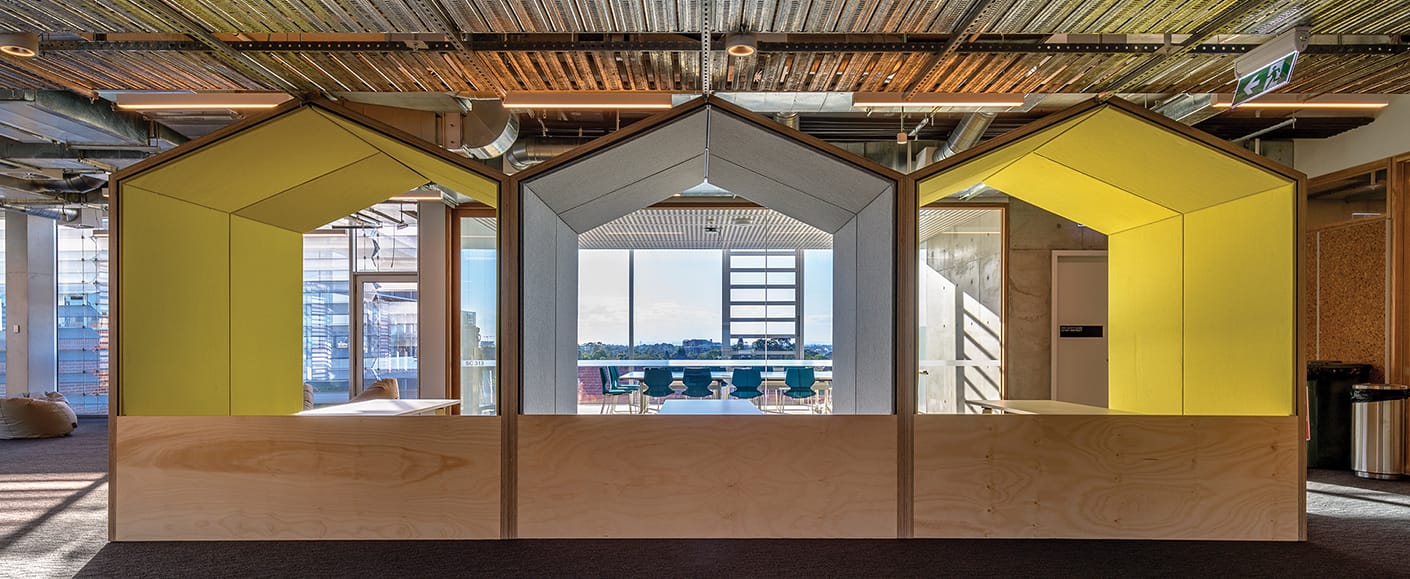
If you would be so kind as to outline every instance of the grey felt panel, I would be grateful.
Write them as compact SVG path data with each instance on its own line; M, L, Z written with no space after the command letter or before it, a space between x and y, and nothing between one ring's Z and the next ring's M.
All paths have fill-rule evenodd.
M578 352L577 341L578 253L577 233L560 220L556 220L557 259L556 274L557 281L556 314L557 324L554 362L555 374L554 390L555 394L555 414L577 414L577 364Z
M536 177L524 183L538 193L546 204L560 214L593 201L603 196L658 173L664 168L675 166L703 152L705 139L705 113L701 111L607 149L599 151L557 170Z
M858 278L856 347L857 351L857 404L855 414L889 414L893 412L894 368L894 225L895 195L888 193L880 196L858 215L858 254L856 274Z
M637 210L646 207L700 183L704 176L704 162L702 153L652 175L604 195L591 202L566 211L561 214L564 221L577 232L583 233Z
M857 297L858 291L856 269L858 253L857 248L857 221L852 219L833 235L833 372L832 393L834 414L852 414L856 408L857 358Z
M523 234L521 249L523 262L522 294L522 410L529 414L552 414L555 408L554 385L556 379L555 356L558 322L555 308L551 306L557 299L557 258L556 231L559 220L555 213L525 186L521 193L522 204Z
M803 144L768 131L727 113L715 110L710 120L710 145L711 153L816 197L855 214L868 205L891 181L851 165Z
M829 203L795 188L773 180L762 174L722 158L714 157L712 152L710 175L711 183L826 232L834 232L854 216L844 208Z

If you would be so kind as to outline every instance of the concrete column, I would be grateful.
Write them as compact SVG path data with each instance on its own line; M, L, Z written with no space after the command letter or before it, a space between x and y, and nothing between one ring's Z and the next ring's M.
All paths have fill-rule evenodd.
M55 390L57 377L56 304L57 226L53 220L9 211L6 216L6 312L7 361L6 372L7 392L11 394L22 392L40 393Z
M418 237L417 241L418 267L418 371L419 395L423 398L448 398L449 384L446 373L450 325L448 290L449 285L448 234L448 208L440 201L418 202Z

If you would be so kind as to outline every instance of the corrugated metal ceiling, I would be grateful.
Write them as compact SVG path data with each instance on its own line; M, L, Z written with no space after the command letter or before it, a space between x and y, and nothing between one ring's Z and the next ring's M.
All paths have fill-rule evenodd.
M715 58L716 91L796 91L1089 92L1154 56L1149 54L961 52L936 64L930 52L873 52L861 45L877 39L866 35L948 35L975 0L871 0L853 1L754 0L713 3L715 30L747 29L763 33L806 35L844 45L831 51L761 52L752 58ZM212 33L268 34L445 33L498 34L699 33L698 1L617 2L605 0L468 0L73 0L65 2L8 2L0 4L0 29L50 32L54 38L121 39L118 33L153 34L186 32L168 10ZM279 77L307 91L405 91L586 90L699 91L698 54L689 50L497 51L243 51ZM1410 34L1410 3L1375 0L992 0L991 10L969 30L996 37L1062 33L1111 34L1179 34L1193 32L1215 17L1231 18L1222 33L1271 34L1298 23L1310 23L1315 34L1385 35L1392 46L1402 45L1398 35ZM156 90L231 90L276 88L268 78L248 78L211 50L105 50L50 50L31 62L2 61L0 80L9 88L66 88ZM1296 83L1288 92L1407 92L1410 75L1396 74L1406 63L1402 48L1381 54L1309 55L1299 66ZM1187 54L1172 59L1130 92L1162 93L1231 91L1231 55ZM480 66L494 79L479 86L473 81ZM928 86L911 86L920 78L935 78Z

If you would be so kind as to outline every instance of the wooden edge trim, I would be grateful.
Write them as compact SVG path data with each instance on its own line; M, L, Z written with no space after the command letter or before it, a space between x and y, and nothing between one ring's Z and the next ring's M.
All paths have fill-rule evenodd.
M895 411L897 418L897 538L909 538L914 536L914 420L916 411L917 365L916 358L918 262L915 253L918 242L918 207L916 182L903 176L898 186L895 205L895 256L897 260L894 279L894 357Z
M1309 176L1309 189L1330 182L1334 182L1348 178L1383 170L1391 171L1394 164L1394 158L1387 158L1342 169L1321 175L1315 176ZM1388 172L1388 181L1391 178Z
M499 305L498 381L499 413L501 420L501 537L507 539L517 538L517 427L521 386L522 340L521 326L522 316L521 282L523 273L522 252L522 233L520 180L511 176L500 191L497 232L499 247L498 273Z
M151 169L200 150L219 142L232 135L277 119L285 114L302 108L306 103L299 98L293 98L263 114L226 126L186 142L165 152L153 156L112 173L110 183L134 177Z
M929 178L992 152L1003 148L1046 129L1099 108L1103 104L1096 99L1089 99L991 139L910 173L910 177L917 185Z
M466 157L451 152L417 137L401 129L322 97L310 100L307 104L312 107L323 110L365 126L397 141L432 156L475 173L479 176L498 182L502 186L506 175L486 165Z
M1399 384L1410 383L1410 296L1410 259L1410 155L1400 155L1391 159L1390 171L1388 175L1388 209L1392 233L1390 256L1392 266L1391 289L1391 320L1389 342L1390 348L1387 372L1387 380ZM1406 446L1404 474L1410 474L1410 446ZM1410 436L1410 419L1405 432ZM1410 408L1407 408L1407 418L1410 418Z
M799 143L858 168L898 182L907 176L905 174L844 149L814 136L786 126L760 114L723 99L711 96L707 98L710 105L731 114L746 122L782 137Z
M1294 285L1294 298L1295 333L1293 344L1296 351L1293 375L1294 403L1294 414L1301 417L1298 441L1298 488L1305 488L1307 477L1307 442L1306 429L1310 427L1306 381L1306 344L1308 337L1307 319L1304 313L1308 305L1306 301L1306 247L1308 204L1306 193L1308 189L1308 178L1304 175L1298 175L1294 194L1295 212L1294 230L1295 234ZM1298 493L1298 541L1307 540L1307 524L1306 493Z
M667 125L679 118L686 116L706 106L707 100L703 98L698 98L671 109L654 114L631 124L626 127L587 142L563 154L518 172L512 176L521 183L591 156L597 153Z

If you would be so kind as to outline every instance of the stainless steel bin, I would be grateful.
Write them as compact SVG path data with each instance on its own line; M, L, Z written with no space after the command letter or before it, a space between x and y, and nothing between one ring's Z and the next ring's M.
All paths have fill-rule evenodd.
M1357 384L1352 387L1352 468L1359 477L1381 479L1398 479L1404 470L1406 414L1406 398L1410 397L1410 387L1402 385L1380 384Z

